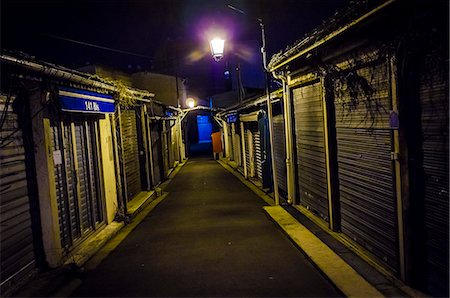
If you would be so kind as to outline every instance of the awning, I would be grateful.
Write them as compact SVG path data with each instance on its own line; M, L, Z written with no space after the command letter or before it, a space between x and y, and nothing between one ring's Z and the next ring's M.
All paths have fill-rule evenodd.
M257 111L252 113L240 115L239 117L240 121L245 122L249 122L258 121L258 117L259 111Z
M107 113L115 113L115 106L113 97L110 95L102 94L90 91L66 87L59 87L58 93L59 97L59 101L61 105L61 110L69 112L94 113L100 114Z

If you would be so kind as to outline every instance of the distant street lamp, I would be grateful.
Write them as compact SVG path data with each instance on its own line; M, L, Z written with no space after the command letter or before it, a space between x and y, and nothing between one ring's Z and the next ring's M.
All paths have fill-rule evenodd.
M223 57L224 55L224 51L225 39L215 38L210 41L210 46L212 55L216 62L220 61Z
M187 98L186 101L186 105L190 108L194 108L196 104L196 103L195 99L191 98Z

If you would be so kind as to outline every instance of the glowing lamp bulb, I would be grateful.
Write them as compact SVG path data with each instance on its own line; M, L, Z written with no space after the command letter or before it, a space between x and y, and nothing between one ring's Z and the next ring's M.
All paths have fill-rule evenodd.
M211 52L216 62L220 61L223 57L224 53L224 49L225 39L215 38L210 41Z
M187 106L190 108L194 108L195 106L195 100L192 98L188 98L186 101Z

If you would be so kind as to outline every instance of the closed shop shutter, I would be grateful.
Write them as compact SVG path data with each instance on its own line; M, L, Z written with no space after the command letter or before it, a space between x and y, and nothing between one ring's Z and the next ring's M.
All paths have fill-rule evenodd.
M250 150L248 143L248 133L247 124L244 124L244 134L245 150L244 155L245 153L245 165L246 163L247 173L249 177L250 175L250 153L249 148Z
M72 135L70 125L56 124L52 128L52 144L54 152L61 152L62 162L60 163L54 163L55 179L56 193L57 197L61 244L64 249L68 249L72 244L72 239L79 239L81 235L80 225L78 215L78 209L76 195L75 165L74 164L72 152Z
M274 146L275 162L277 169L277 178L280 189L286 193L287 193L286 163L286 158L285 133L284 118L282 114L273 117L273 121L274 137L273 135L274 142Z
M256 172L255 172L257 179L261 181L262 182L263 173L262 166L262 154L260 138L260 132L258 128L258 123L257 122L253 123L252 123L251 127L253 135L253 144L255 160L255 167Z
M234 158L238 166L238 172L239 170L242 174L243 172L243 167L242 146L241 138L240 134L236 128L240 127L238 126L240 125L235 125L235 132L233 140L234 148Z
M328 219L327 179L324 134L324 124L322 104L322 95L320 82L316 82L293 90L293 94L295 118L296 147L297 161L298 181L300 200L301 204L327 221Z
M150 124L151 136L151 142L153 166L153 180L154 186L158 185L162 180L163 167L162 160L161 138L160 123L156 122Z
M167 140L167 142L168 164L169 168L173 168L175 162L174 153L174 147L172 137L172 130L170 126L170 121L166 121Z
M232 129L232 125L233 124L229 123L225 125L227 125L228 137L228 142L230 149L229 147L230 160L235 160L235 149L233 136Z
M356 86L339 85L335 81L335 105L337 146L341 220L341 228L344 233L366 248L394 270L398 270L396 230L396 202L395 198L393 163L391 159L391 152L393 147L389 119L389 112L392 108L391 103L388 65L384 60L374 65L363 67L357 70L353 75L357 77ZM360 91L356 97L351 97L348 90L356 88ZM363 85L367 93L361 92Z
M19 279L27 274L36 267L33 241L32 224L28 193L28 184L26 171L25 152L22 135L22 131L19 127L17 115L12 110L13 97L8 101L6 96L0 95L0 111L8 111L4 115L4 121L1 125L0 134L1 139L0 148L0 230L1 239L0 243L1 247L1 287L2 291L7 287L8 281L14 278Z
M425 192L424 209L426 248L426 283L431 293L438 296L448 295L449 257L449 142L449 120L448 76L445 80L445 75L427 65L425 71L420 83L420 95L423 141L422 147L423 153L423 168L425 176Z
M169 153L168 138L167 125L165 121L162 121L161 125L162 129L162 137L161 141L162 145L162 150L163 170L163 177L166 178L168 174L169 168Z
M141 184L140 165L139 158L138 137L137 133L136 110L121 110L121 120L123 144L123 156L125 167L125 172L127 191L127 196L128 200L130 200L139 193L141 192L142 188Z
M98 152L98 126L95 120L81 121L77 120L73 122L66 120L62 122L55 121L52 125L52 149L55 156L62 156L54 159L55 182L60 230L61 245L67 255L72 247L78 244L103 222L103 207L101 191Z

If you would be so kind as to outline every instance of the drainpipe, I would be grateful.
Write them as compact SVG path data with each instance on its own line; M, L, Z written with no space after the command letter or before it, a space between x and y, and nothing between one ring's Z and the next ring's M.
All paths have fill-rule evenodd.
M267 64L266 40L265 31L265 27L262 19L258 19L261 29L262 45L261 49L263 66L265 75L265 85L267 101L268 122L269 126L269 133L270 147L271 159L272 173L274 193L274 200L275 205L280 205L279 198L278 181L274 151L273 120L272 106L270 88L270 73Z
M283 85L283 97L284 119L285 132L286 154L286 160L287 182L287 200L289 204L295 204L295 175L293 163L294 157L294 151L292 125L292 111L289 86L286 84L287 78L283 74L279 75L272 73L275 78L281 80Z

